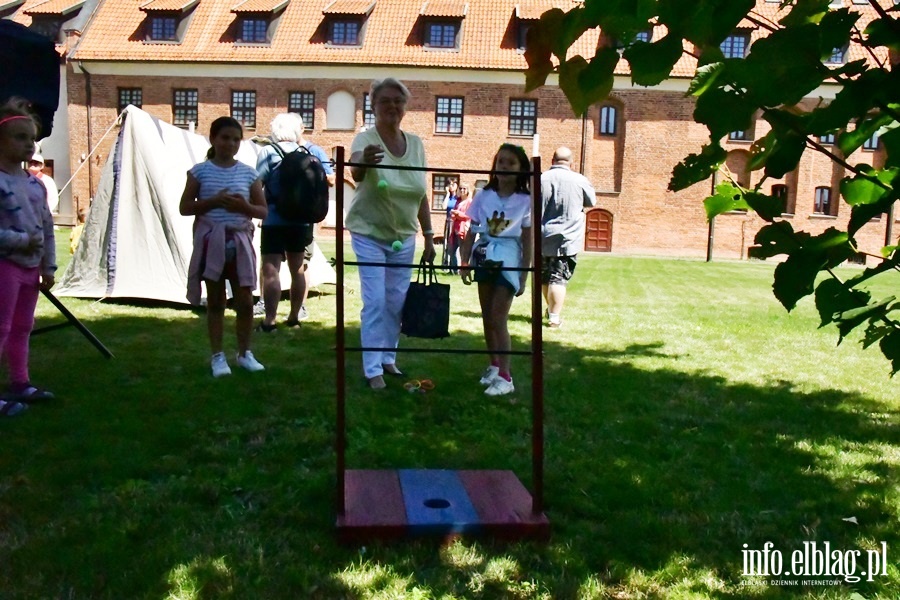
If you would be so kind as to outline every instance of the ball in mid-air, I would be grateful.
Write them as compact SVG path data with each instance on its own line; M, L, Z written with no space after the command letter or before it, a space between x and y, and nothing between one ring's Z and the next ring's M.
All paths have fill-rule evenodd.
M378 181L377 187L380 191L384 191L387 190L389 183L385 180L383 179Z

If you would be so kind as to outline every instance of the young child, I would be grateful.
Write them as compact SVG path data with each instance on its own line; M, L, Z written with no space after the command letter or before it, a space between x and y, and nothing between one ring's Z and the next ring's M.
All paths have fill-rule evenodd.
M523 147L503 143L494 158L492 169L499 172L521 172L522 174L492 174L488 185L475 196L467 212L472 224L461 246L462 262L460 272L464 283L468 285L473 279L477 282L486 344L489 351L499 353L490 355L491 363L481 376L480 384L488 386L485 393L492 396L510 394L515 390L510 371L510 355L503 353L511 350L511 342L508 326L508 318L513 298L524 293L527 272L502 270L498 268L526 268L531 266L533 251L531 208L528 171L529 161Z
M210 133L211 147L207 154L207 160L197 164L188 171L186 184L180 203L181 215L195 215L193 252L189 265L187 298L194 305L200 304L201 295L201 279L205 282L207 294L207 327L212 352L211 367L214 378L232 374L223 350L223 330L226 301L226 280L231 282L236 314L237 365L251 372L264 370L264 366L257 361L249 349L252 331L253 307L252 293L256 286L257 274L256 260L252 242L254 228L251 218L265 219L268 210L257 170L235 159L243 134L241 124L231 117L221 117L212 122Z
M10 382L9 391L0 402L0 416L11 416L22 412L27 406L22 403L53 398L53 394L32 385L29 380L28 363L30 334L34 324L34 313L40 289L48 290L52 287L56 270L54 229L45 187L23 168L23 163L29 160L34 152L39 126L25 99L13 98L0 107L0 352L8 362Z

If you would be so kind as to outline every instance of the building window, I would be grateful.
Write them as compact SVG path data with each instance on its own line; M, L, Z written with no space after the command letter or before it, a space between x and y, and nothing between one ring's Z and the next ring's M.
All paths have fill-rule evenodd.
M782 204L782 212L784 213L793 214L793 207L788 207L788 187L783 184L776 184L771 186L771 196L780 200Z
M171 15L154 15L150 17L150 40L155 41L177 41L177 33L178 17Z
M834 48L829 58L826 62L829 64L846 64L846 57L848 49L848 45L843 46L838 48Z
M121 113L129 105L133 105L138 108L142 108L142 88L118 88L118 112Z
M835 133L826 133L828 134L820 135L818 139L821 144L833 145L835 142Z
M832 215L832 190L828 187L817 187L815 191L815 196L814 213L819 214L828 215Z
M451 179L459 182L460 178L459 174L433 174L432 179L432 210L443 210L445 207L446 195L446 189Z
M606 105L601 107L600 114L599 133L602 135L616 135L617 131L617 110L615 106Z
M268 19L257 17L249 17L240 19L240 25L241 29L240 34L239 41L245 43L268 43Z
M355 96L349 92L344 90L338 90L328 95L326 102L326 110L325 112L326 120L325 129L353 131L357 126L357 101Z
M457 134L463 134L463 121L464 101L463 97L438 97L436 101L435 126L436 133Z
M749 34L735 34L727 37L720 46L720 48L726 58L742 58L745 56L749 42Z
M455 22L427 22L425 32L425 46L432 48L458 48L458 34L460 24Z
M519 20L518 24L517 35L517 46L520 51L524 51L526 47L527 38L527 34L533 22L534 21Z
M862 146L863 149L872 151L877 150L879 143L879 136L878 132L874 132L872 136L865 140Z
M728 138L731 141L747 141L749 138L748 131L744 130L729 131Z
M288 111L300 114L306 130L313 130L315 126L315 122L314 118L315 96L314 92L290 92L288 102Z
M334 19L329 22L328 39L328 43L332 45L341 46L356 46L360 45L360 40L361 22L356 19Z
M54 16L49 17L42 15L40 16L32 16L32 22L29 28L32 31L50 39L55 42L60 41L60 34L62 27L63 21ZM27 15L29 11L25 11Z
M231 108L231 116L247 128L256 128L256 91L232 91Z
M537 101L528 99L510 99L509 120L509 135L514 136L533 136L536 132L537 110Z
M649 30L642 30L637 33L634 38L634 41L646 42L649 43L652 38L652 32Z
M372 107L369 93L364 93L363 102L363 125L365 129L367 129L375 126L375 115Z
M195 89L174 89L173 110L173 124L177 126L187 126L191 123L197 123L198 119L198 91Z

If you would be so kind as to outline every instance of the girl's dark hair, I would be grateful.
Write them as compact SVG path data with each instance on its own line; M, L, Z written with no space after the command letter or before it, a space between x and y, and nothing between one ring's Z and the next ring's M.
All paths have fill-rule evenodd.
M215 157L215 149L211 142L217 136L222 129L229 128L237 128L241 133L241 137L243 137L243 130L241 124L234 118L227 116L222 116L213 121L210 127L210 133L209 137L211 145L206 154L207 159L211 159Z
M526 153L523 147L508 143L503 143L499 148L492 161L492 169L496 168L497 159L501 151L508 151L513 153L517 158L524 173L517 176L515 193L530 193L530 175L528 174L530 162ZM484 188L496 191L499 183L496 174L491 173L489 182Z
M29 101L23 98L13 96L0 106L0 120L10 117L26 117L32 121L38 134L40 134L41 128L41 121L37 117L33 110Z

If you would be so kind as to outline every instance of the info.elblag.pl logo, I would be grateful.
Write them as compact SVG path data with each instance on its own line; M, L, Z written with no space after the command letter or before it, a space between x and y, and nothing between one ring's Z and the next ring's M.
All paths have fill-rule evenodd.
M761 549L750 549L747 544L743 544L742 557L742 575L746 577L757 577L796 578L768 580L768 585L838 585L842 582L855 583L862 579L871 582L877 577L887 575L887 542L881 542L880 547L872 550L844 550L833 548L829 542L820 543L813 541L803 543L802 548L793 550L787 558L782 551L775 548L773 542L766 542Z

